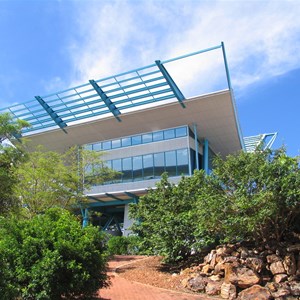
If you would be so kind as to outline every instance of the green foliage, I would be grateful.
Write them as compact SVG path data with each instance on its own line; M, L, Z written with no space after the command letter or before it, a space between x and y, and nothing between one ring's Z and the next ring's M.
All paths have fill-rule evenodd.
M141 240L140 237L132 235L133 236L126 236L128 237L122 236L110 236L107 243L107 248L109 255L135 255L140 254L140 244Z
M299 226L300 214L300 179L299 162L297 158L288 157L284 149L262 151L258 149L255 153L249 153L241 152L236 155L230 155L224 160L220 157L216 157L212 174L208 176L201 171L196 171L192 177L182 178L177 186L169 182L167 176L163 175L161 181L141 199L137 205L130 205L131 218L137 220L131 228L143 238L143 247L147 247L153 254L165 255L167 261L173 262L185 258L205 245L218 241L229 242L246 239L255 241L259 243L274 239L279 242L286 238Z
M299 164L297 158L288 157L283 148L275 151L268 150L249 153L242 152L238 155L229 155L224 161L218 156L214 162L215 166L212 176L207 178L207 182L198 196L197 207L197 214L199 219L198 234L204 237L218 235L223 241L233 241L239 239L255 239L258 243L274 239L280 241L295 229L296 221L300 216L300 177Z
M36 216L30 220L4 219L0 219L0 281L1 299L7 300L19 298L26 299L68 299L81 296L92 296L98 289L107 285L106 264L107 258L103 248L103 234L95 227L89 226L82 229L79 221L67 211L57 208L48 210L45 214Z
M6 144L4 145L3 141L12 138L13 134L18 134L23 127L29 126L28 123L20 120L18 120L15 123L9 113L0 114L0 215L7 214L20 208L20 200L13 192L14 187L18 180L16 174L16 170L19 165L26 157L24 150L21 145L17 143L15 146Z
M172 262L188 257L192 251L191 245L195 244L195 239L194 232L196 228L197 216L193 213L195 205L197 192L199 188L204 180L204 173L200 171L198 176L190 177L183 177L178 185L172 184L168 180L167 174L163 174L161 181L157 183L156 188L149 191L146 195L142 197L137 205L130 205L130 217L136 220L131 229L138 234L143 240L142 248L148 248L153 254L157 254L165 256L166 260Z

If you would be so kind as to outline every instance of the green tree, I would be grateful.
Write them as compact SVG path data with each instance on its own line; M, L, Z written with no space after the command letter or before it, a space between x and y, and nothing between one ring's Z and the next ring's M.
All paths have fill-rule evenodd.
M13 190L14 186L17 182L16 170L19 165L26 157L25 151L22 146L17 142L15 146L4 142L12 139L14 135L19 135L23 127L27 127L30 125L26 122L20 120L14 121L10 114L6 113L0 115L0 215L6 214L19 208L20 204L19 198L14 195Z
M242 239L252 239L259 243L271 240L281 241L295 229L300 218L300 174L298 158L289 157L283 148L275 151L267 150L263 151L259 149L253 153L242 152L238 155L230 155L224 160L219 157L215 158L213 174L207 178L206 184L202 188L197 198L198 231L199 237L217 236L224 241L232 241Z
M58 206L64 208L70 208L72 205L86 202L84 192L89 188L90 184L101 183L106 179L114 176L114 172L106 167L101 159L102 153L85 150L79 150L75 147L63 154L52 151L47 151L39 146L36 150L28 153L28 160L18 167L17 171L18 179L18 183L15 187L15 193L21 199L25 208L24 210L30 218L31 217L52 207Z
M107 285L107 256L103 248L104 234L95 227L91 226L82 229L79 220L71 213L63 209L53 208L44 213L37 215L31 219L20 219L16 217L8 218L0 218L0 281L1 299L5 300L18 299L41 299L45 300L60 299L76 299L91 296L101 288Z
M143 241L142 248L148 248L149 253L163 255L167 261L172 262L186 258L192 253L192 245L196 242L194 234L196 227L197 217L194 211L196 199L199 187L201 187L205 177L203 171L198 171L197 176L189 177L183 177L178 185L170 183L166 173L162 175L161 181L157 183L156 188L151 190L144 196L140 199L137 205L133 204L130 208L130 217L136 220L131 229L142 237Z

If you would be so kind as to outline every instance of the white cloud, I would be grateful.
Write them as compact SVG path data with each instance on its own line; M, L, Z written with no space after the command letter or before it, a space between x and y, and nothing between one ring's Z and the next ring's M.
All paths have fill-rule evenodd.
M251 84L260 80L267 80L272 77L283 74L300 67L300 2L296 1L206 1L109 1L90 2L86 8L81 10L78 16L79 33L82 37L82 41L74 41L69 50L73 61L75 76L72 83L82 83L92 78L96 79L132 69L153 63L155 59L166 59L219 44L224 40L233 83L234 89L244 89ZM216 59L216 69L212 66L213 60L206 58L196 63L190 62L187 69L170 67L175 77L184 84L191 83L196 79L199 86L209 78L213 85L219 82L220 59ZM199 66L205 76L201 77L195 71Z

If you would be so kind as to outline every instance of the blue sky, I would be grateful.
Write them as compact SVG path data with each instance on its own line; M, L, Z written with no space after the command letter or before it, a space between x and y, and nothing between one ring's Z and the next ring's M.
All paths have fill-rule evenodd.
M277 131L279 133L275 147L285 144L290 156L300 155L300 1L240 1L160 0L81 1L62 0L58 1L38 0L0 0L0 108L13 104L30 100L36 95L43 95L86 82L90 79L97 79L153 63L157 58L162 60L217 45L224 40L241 125L244 136ZM207 71L206 78L213 77L208 64L205 60L202 67Z

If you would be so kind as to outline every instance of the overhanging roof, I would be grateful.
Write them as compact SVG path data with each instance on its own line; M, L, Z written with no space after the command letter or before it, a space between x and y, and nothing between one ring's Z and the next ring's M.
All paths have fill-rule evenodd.
M122 122L116 122L115 117L109 117L104 119L100 119L71 126L68 129L68 135L59 129L35 134L30 136L31 145L37 145L42 144L47 148L52 150L63 151L74 145L81 145L103 140L111 139L147 132L188 124L196 124L199 138L208 138L211 147L216 153L220 153L224 156L242 149L234 108L231 92L227 90L202 96L186 99L184 109L175 101L169 103L165 103L155 107L149 107L142 110L128 112L122 116Z

